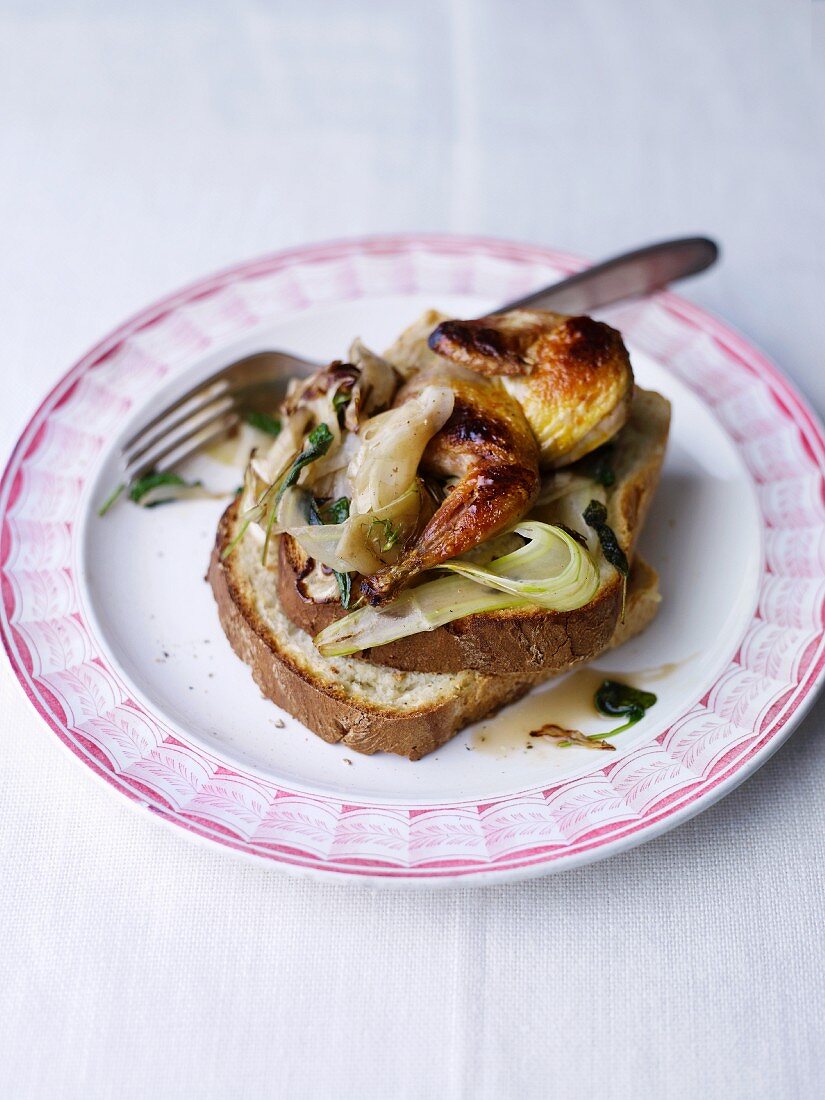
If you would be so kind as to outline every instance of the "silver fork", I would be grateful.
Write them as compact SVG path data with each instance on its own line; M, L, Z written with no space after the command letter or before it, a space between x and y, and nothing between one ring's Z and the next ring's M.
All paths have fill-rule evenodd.
M219 441L251 412L271 412L283 396L288 379L312 374L321 364L281 351L264 351L233 362L195 385L133 434L121 447L127 484L153 471L164 472L197 452ZM521 307L544 308L570 313L590 311L659 290L671 282L698 273L712 265L718 257L718 246L708 238L695 237L661 242L605 261L519 300L505 304L494 312L503 312Z
M297 376L308 376L318 368L318 363L281 351L265 351L245 357L230 364L195 385L140 428L122 446L126 482L130 483L152 471L168 470L193 454L215 443L240 424L246 415L253 412L271 413L283 396L287 380Z

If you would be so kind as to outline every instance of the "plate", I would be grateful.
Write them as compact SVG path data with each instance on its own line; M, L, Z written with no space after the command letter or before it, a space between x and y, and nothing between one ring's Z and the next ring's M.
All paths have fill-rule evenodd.
M45 399L21 435L0 484L0 629L13 668L32 703L61 741L94 773L158 817L199 837L285 870L365 883L422 885L488 883L570 868L651 838L703 809L741 782L776 750L802 716L822 678L825 529L822 428L786 378L743 338L707 314L669 293L612 311L609 319L625 333L640 384L660 390L674 402L673 431L662 480L642 541L642 552L659 569L664 600L658 618L643 635L597 662L597 673L581 672L546 687L416 763L386 755L367 757L324 743L260 696L221 632L204 574L222 501L197 501L146 512L123 504L100 520L95 510L116 481L119 442L181 387L240 355L275 346L325 360L341 356L354 334L380 349L427 306L472 316L581 267L580 260L545 248L474 238L407 236L353 240L281 252L222 272L165 299L122 325L72 368ZM556 720L607 670L655 691L659 700L642 722L619 736L611 754L527 741L539 721ZM200 475L232 492L238 473L210 458L200 458ZM607 727L593 714L587 731Z

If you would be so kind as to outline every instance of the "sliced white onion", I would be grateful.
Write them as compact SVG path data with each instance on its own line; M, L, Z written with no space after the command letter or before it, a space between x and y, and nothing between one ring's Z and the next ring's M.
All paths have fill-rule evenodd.
M581 479L577 477L569 485L564 493L547 502L534 506L528 518L574 531L584 537L592 553L598 554L598 538L594 530L585 523L583 514L592 499L606 504L607 496L604 488L590 479Z
M273 484L284 474L302 449L304 436L311 418L309 410L301 408L284 418L281 431L269 448L257 451L252 457L250 463L252 470L256 476L265 486Z
M397 499L414 481L426 445L443 426L452 412L455 392L448 386L427 386L417 396L363 423L359 433L361 444L349 470L353 491L353 510L361 514L378 511Z
M358 432L360 421L388 407L391 403L400 382L400 376L390 363L367 348L357 337L350 346L348 358L350 362L359 369L360 374L352 392L352 396L345 413L345 425L349 431Z
M398 533L396 545L400 554L407 537L417 524L422 502L422 491L416 481L398 498L385 507L367 515L352 515L341 524L307 524L309 498L301 489L292 488L285 493L279 505L275 530L291 534L310 557L321 564L340 572L356 572L367 575L374 573L390 562L397 555L381 549L381 532L388 522Z
M348 562L347 569L366 575L373 574L385 566L394 563L402 553L418 523L423 501L423 493L419 481L415 480L404 492L384 506L364 515L355 513L343 525L344 531L337 547L337 552L341 560ZM386 536L388 531L393 535L393 544L388 546Z
M342 497L352 498L352 486L349 474L349 467L360 445L358 436L348 431L343 434L341 445L308 468L306 482L311 484L313 493L316 497L326 499L338 499Z
M563 497L568 494L577 490L595 486L593 480L584 476L570 471L562 470L543 478L539 493L534 504L534 508L539 508Z

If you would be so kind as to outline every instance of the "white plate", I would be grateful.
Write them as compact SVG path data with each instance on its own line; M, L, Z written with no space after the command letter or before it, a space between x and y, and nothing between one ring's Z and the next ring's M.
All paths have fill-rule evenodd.
M781 374L737 335L670 294L614 312L612 319L626 334L639 383L668 395L674 407L672 436L659 493L643 536L642 552L660 572L664 604L649 630L596 666L655 690L659 702L608 754L527 741L529 729L560 714L574 692L550 685L416 763L383 754L369 758L323 742L262 698L223 636L204 574L222 502L194 502L147 512L121 505L101 521L94 511L116 481L119 442L187 382L245 353L278 346L321 359L340 357L354 334L380 349L427 306L469 316L572 270L576 261L544 249L473 239L410 237L346 242L278 254L205 280L129 321L82 360L46 399L21 437L0 487L3 601L0 625L13 666L33 702L65 743L96 772L168 821L285 868L373 882L436 883L490 882L569 867L648 838L697 812L745 778L783 741L810 700L821 676L823 579L822 435L818 424ZM235 488L237 473L206 458L198 460L203 478ZM585 672L574 685L578 700L590 693ZM587 731L611 726L593 715Z

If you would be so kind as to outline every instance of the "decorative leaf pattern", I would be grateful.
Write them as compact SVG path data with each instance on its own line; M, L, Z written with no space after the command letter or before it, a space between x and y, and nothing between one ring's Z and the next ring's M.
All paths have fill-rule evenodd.
M795 480L799 470L805 461L805 455L798 430L792 424L781 424L778 429L742 441L741 452L750 471L758 482L768 482L778 479Z
M785 478L759 486L760 501L765 519L769 526L785 529L820 525L825 517L825 509L822 498L822 486L820 474L813 473L805 477Z
M47 422L37 444L37 448L29 457L28 461L31 466L46 471L47 477L51 478L53 471L59 469L63 478L82 477L95 457L101 445L101 439L93 434L79 430L67 421L54 418Z
M98 745L112 761L117 770L124 773L133 765L144 759L149 759L159 744L158 732L147 718L127 707L116 706L106 713L86 718L78 723L78 729Z
M685 771L696 779L702 779L711 772L716 761L730 749L753 737L753 731L740 728L707 708L698 708L672 725L661 744L666 751Z
M787 689L791 687L798 677L802 658L810 645L817 639L817 632L796 630L763 621L756 621L748 631L742 644L740 658L743 665L755 673L777 682Z
M186 318L191 324L193 333L208 333L211 341L231 336L248 329L260 319L249 307L243 296L229 288L220 295L209 297L183 307Z
M773 436L779 427L784 430L785 425L777 421L777 406L767 386L761 381L754 380L732 396L716 403L715 410L731 437L747 445L754 440Z
M825 546L820 527L799 527L784 529L770 528L766 533L765 544L768 568L773 573L786 578L796 578L821 579L825 574Z
M94 425L94 438L103 439L110 435L119 428L129 410L131 403L118 389L101 384L94 372L90 370L80 376L74 388L66 399L54 409L50 417L81 429L88 425ZM51 471L51 476L55 477L55 471Z
M324 805L306 798L300 799L291 796L277 799L268 808L266 815L254 833L254 838L259 841L272 842L308 851L316 858L323 859L328 857L334 841L337 824L341 813L340 803Z
M104 667L92 662L87 662L64 670L58 670L40 678L63 703L68 725L80 729L87 720L111 714L122 700L121 693L116 681Z
M676 347L668 359L668 365L709 402L729 400L739 394L749 381L738 372L730 370L729 358L711 335L700 333L695 338Z
M51 568L33 571L19 570L10 578L15 594L15 610L11 618L14 623L43 623L68 616L77 610L77 602L72 576L68 569Z
M505 802L483 812L481 816L487 849L492 859L500 858L528 847L539 847L565 844L565 837L545 798L538 796L526 796L510 802Z
M409 815L404 811L370 807L362 809L351 810L342 814L338 820L330 852L331 857L367 858L371 857L392 858L407 864L409 860L409 842L410 822Z
M798 579L793 577L771 575L764 577L759 595L759 612L762 619L780 627L803 631L810 630L820 632L822 628L822 611L825 598L825 578Z
M142 397L147 391L157 387L168 372L166 364L147 352L140 346L139 337L132 337L119 344L102 359L96 362L93 368L97 383L107 387L116 387L119 394L131 402Z
M760 581L758 609L741 640L737 655L706 696L666 730L608 763L594 760L595 772L545 790L518 792L477 805L343 805L328 793L294 791L216 759L124 695L117 672L95 648L93 633L80 612L73 577L75 527L85 484L96 472L105 444L131 408L216 342L313 305L381 293L469 293L491 298L516 296L577 265L544 249L480 241L398 239L319 246L257 261L184 292L119 331L81 362L35 416L3 479L0 507L2 607L0 618L15 670L33 693L34 703L78 752L108 762L110 779L159 813L192 829L279 862L353 873L358 869L404 877L507 868L529 860L568 866L576 854L646 830L652 818L704 798L722 773L730 776L757 747L780 734L785 711L810 691L822 665L825 588L825 512L822 495L824 440L788 384L761 356L714 320L667 295L621 308L618 321L632 344L657 357L711 405L756 480L764 524L766 570Z
M475 810L462 811L452 810L447 813L432 812L419 815L410 822L409 848L411 862L426 862L437 859L465 858L473 855L486 860L488 855L485 843L485 833L483 823Z
M48 673L73 667L89 661L92 655L92 645L87 631L75 617L65 616L53 619L48 618L17 622L17 629L25 639L32 658L34 675L45 677Z
M566 840L572 841L592 830L596 826L602 827L608 824L638 818L637 814L613 785L610 779L602 773L584 777L565 786L558 792L551 793L547 799L555 820Z
M72 478L64 477L61 466L51 471L40 469L33 463L26 463L20 471L21 482L19 495L13 506L9 510L9 514L17 519L41 521L47 516L52 523L58 522L67 523L76 515L82 488L82 483L78 477Z
M10 546L9 555L6 565L10 575L19 571L30 572L59 569L71 553L71 532L68 524L41 520L9 517L7 521Z
M611 773L610 780L615 790L623 796L625 802L640 815L647 813L669 793L674 784L684 779L683 766L674 757L655 744L640 750L623 762Z
M163 312L158 318L129 334L130 341L148 358L154 361L165 370L184 363L206 349L212 341L211 334L197 325L184 314L183 302L179 308Z

